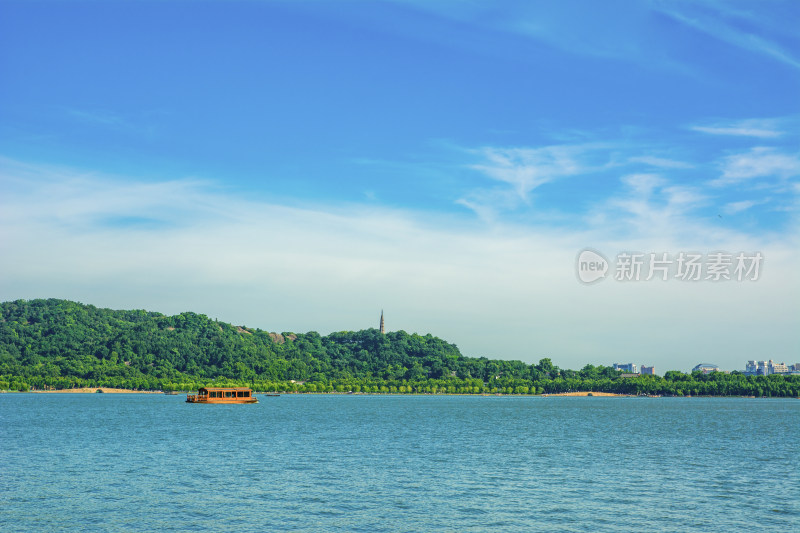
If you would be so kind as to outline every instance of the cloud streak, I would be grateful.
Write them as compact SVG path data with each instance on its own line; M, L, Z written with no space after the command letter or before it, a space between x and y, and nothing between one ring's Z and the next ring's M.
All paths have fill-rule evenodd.
M692 216L694 211L709 204L709 197L696 187L671 184L668 180L657 174L633 174L623 176L620 180L624 186L624 190L595 207L590 219L602 223L611 234L630 241L650 241L649 246L653 246L656 241L667 246L691 242L696 245L705 246L709 244L702 236L710 234L708 225L702 218ZM718 231L714 231L717 237L721 236Z
M655 4L656 10L687 26L734 46L769 57L795 69L800 69L800 60L779 43L756 34L756 27L746 30L732 23L737 18L741 23L744 19L742 14L725 8L723 3L704 3L702 7L710 9L711 13L704 12L702 8L696 8L697 3L683 4L681 11L677 8L675 3L665 4ZM757 21L757 15L750 13L746 15L748 24Z
M664 2L656 0L647 2L623 3L623 9L615 9L607 4L563 2L558 5L542 5L532 2L504 3L502 8L498 10L497 3L484 0L469 2L434 2L415 0L396 0L401 3L460 23L523 36L540 43L573 54L603 59L619 59L644 63L651 69L654 65L652 57L659 57L659 67L686 72L687 65L679 60L656 15L663 15L705 35L735 47L768 57L793 68L800 68L800 59L793 53L794 29L791 17L782 20L771 18L761 10L749 9L738 10L727 2Z
M723 212L730 215L736 214L747 210L755 206L766 202L764 201L760 201L748 200L746 201L730 202L723 207Z
M786 133L776 128L776 121L772 120L757 119L753 119L723 124L717 124L710 126L692 126L691 130L714 135L742 136L749 137L754 137L767 139L778 138Z
M562 146L550 146L536 149L524 148L501 148L487 147L479 151L480 155L486 159L485 163L473 165L472 169L479 171L493 179L510 185L522 200L527 201L529 193L540 186L560 178L578 174L587 170L583 165L579 163L577 157L582 150L578 147Z
M531 206L532 193L545 185L567 178L594 173L610 164L605 154L600 155L603 147L598 144L584 144L580 145L556 145L532 148L526 147L485 147L467 152L479 158L480 162L469 165L468 168L501 185L494 188L478 187L458 199L457 203L475 211L480 217L487 221L496 220L498 212L511 212L522 206Z
M724 186L741 183L746 181L751 182L760 178L784 179L800 175L800 156L781 152L774 148L768 147L754 147L747 152L731 155L724 158L721 164L722 170L722 176L710 183L714 186Z
M686 162L672 159L653 156L636 156L629 159L630 163L641 163L652 167L670 169L687 169L694 168L694 165Z

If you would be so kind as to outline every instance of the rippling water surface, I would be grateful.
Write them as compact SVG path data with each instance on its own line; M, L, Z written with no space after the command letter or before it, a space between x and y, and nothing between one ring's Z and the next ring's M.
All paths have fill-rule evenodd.
M187 405L182 396L97 394L4 394L0 396L0 530L7 531L212 531L509 531L800 531L800 401L795 399L685 399L285 395L277 398L261 397L257 405Z

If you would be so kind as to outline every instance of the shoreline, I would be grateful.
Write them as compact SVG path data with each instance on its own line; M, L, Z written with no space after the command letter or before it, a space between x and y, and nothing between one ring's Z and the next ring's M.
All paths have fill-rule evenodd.
M330 392L320 393L285 391L276 392L260 391L254 391L254 395L368 395L409 396L433 396L508 397L526 397L537 398L560 397L596 397L619 398L739 398L762 399L767 397L743 396L738 395L728 396L683 396L641 395L588 391L556 393L546 393L533 395L527 394L484 393L472 394L455 393L451 394L411 393L371 393ZM157 390L140 390L103 387L84 387L80 388L49 390L16 391L8 390L0 390L1 394L96 394L99 389L102 393L117 394L184 395L192 391L180 391L175 394ZM788 396L777 396L773 398L791 398L800 400L800 397Z
M27 392L39 394L66 393L96 393L99 389L103 393L119 394L120 393L145 394L164 394L164 391L148 391L127 389L123 389L103 387L86 387L82 388L77 388L53 390L41 390L29 391Z
M635 395L628 394L586 391L584 392L549 393L545 393L540 396L555 396L582 397L586 396L599 397L632 397Z

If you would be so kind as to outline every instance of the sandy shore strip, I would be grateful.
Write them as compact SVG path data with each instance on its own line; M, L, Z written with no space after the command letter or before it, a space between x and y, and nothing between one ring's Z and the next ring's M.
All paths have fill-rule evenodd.
M590 395L594 397L626 397L631 395L625 394L614 393L600 392L569 392L565 393L561 393L543 394L543 396L588 396Z

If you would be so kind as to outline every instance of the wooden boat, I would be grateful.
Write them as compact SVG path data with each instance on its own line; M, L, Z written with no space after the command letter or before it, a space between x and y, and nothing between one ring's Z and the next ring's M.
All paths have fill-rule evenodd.
M241 387L205 387L199 389L197 394L187 394L187 403L222 404L232 404L255 403L259 401L253 396L251 388Z

